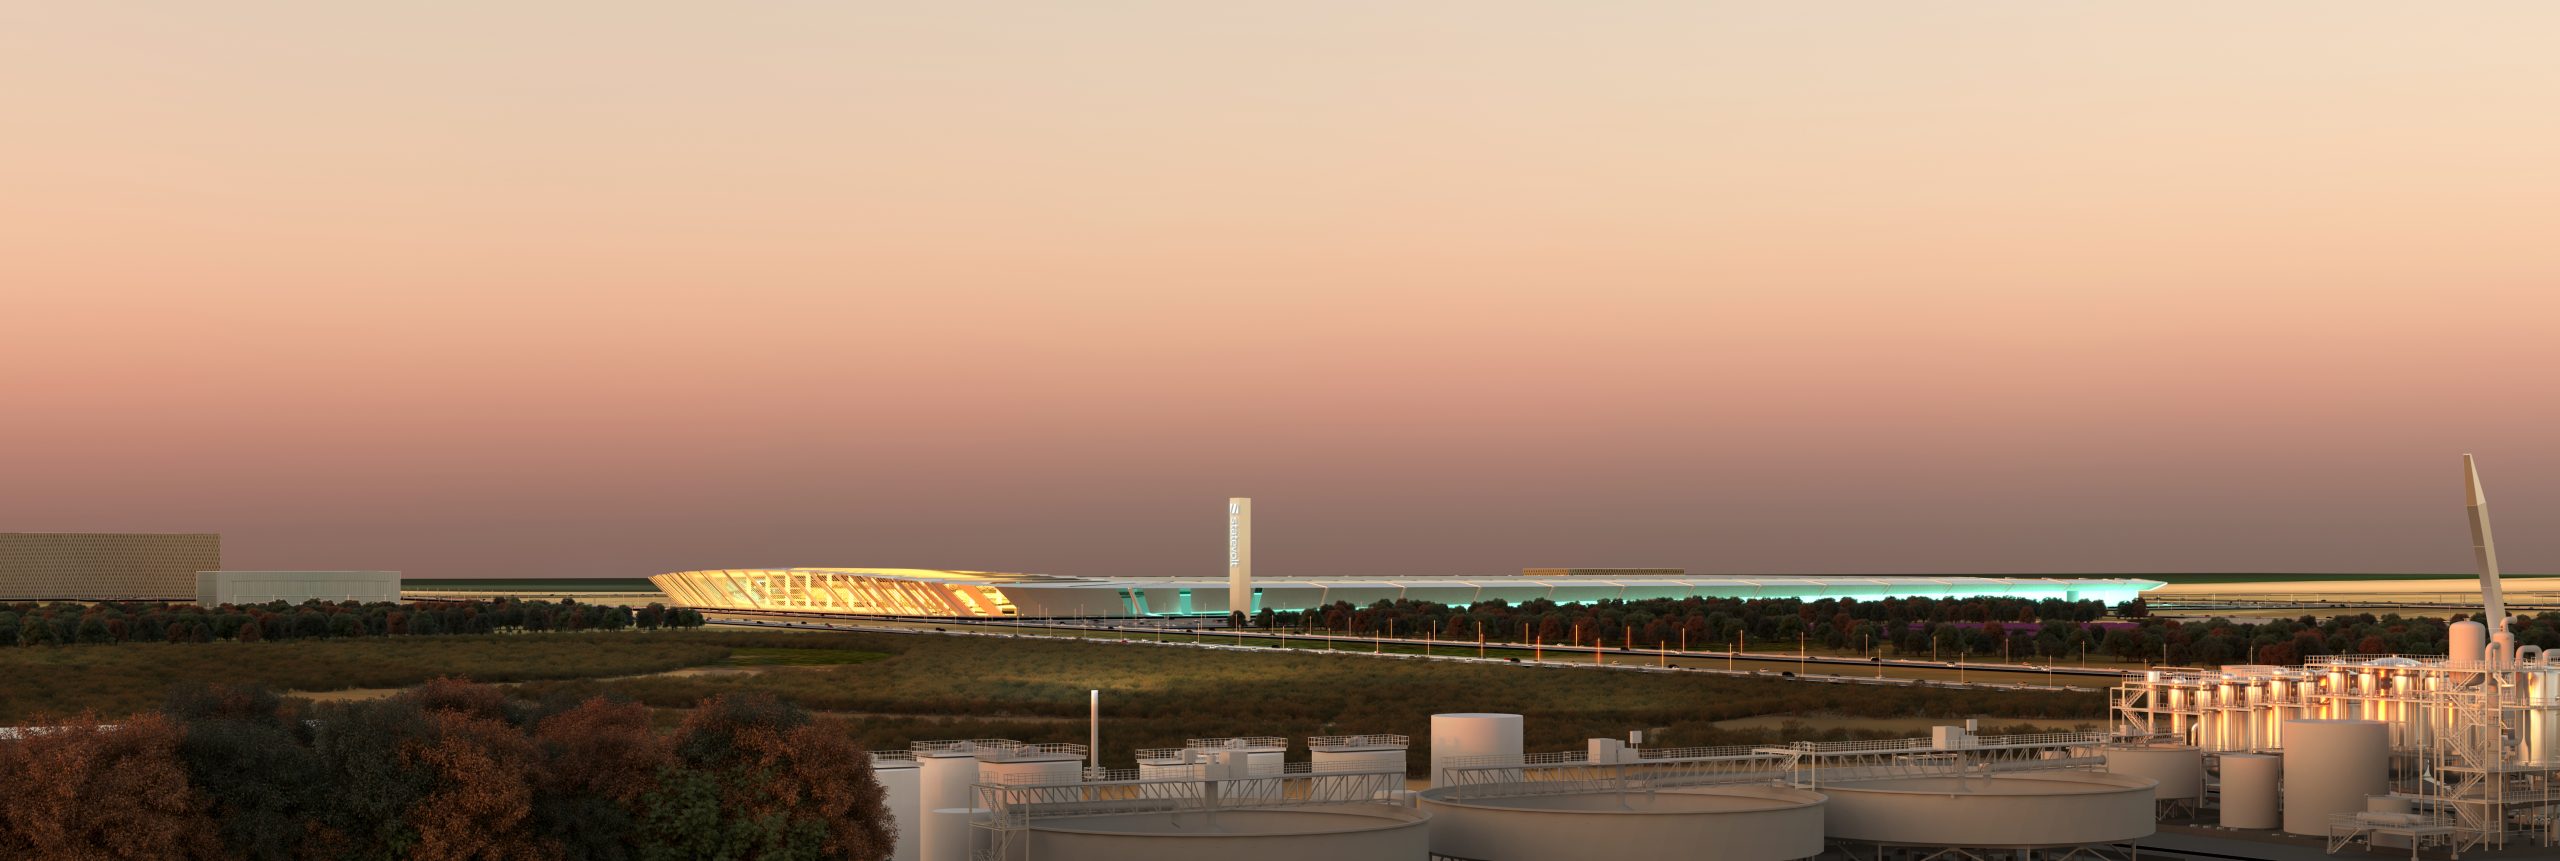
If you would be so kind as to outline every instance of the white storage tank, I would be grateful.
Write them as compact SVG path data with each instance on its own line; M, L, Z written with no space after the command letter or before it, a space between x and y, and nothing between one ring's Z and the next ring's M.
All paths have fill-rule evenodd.
M2103 751L2107 771L2150 778L2158 782L2155 798L2162 801L2200 799L2203 793L2202 750L2189 746L2168 747L2134 747L2108 748Z
M1136 753L1139 777L1143 780L1193 779L1200 777L1199 757L1196 751L1180 748L1162 748L1158 749L1140 749Z
M2251 754L2224 754L2218 758L2220 773L2220 825L2225 828L2246 829L2273 829L2281 826L2278 790L2281 760L2274 756Z
M969 752L962 750L929 750L919 749L915 753L919 767L919 810L970 806L973 802L972 787L978 780L978 762Z
M1460 798L1461 787L1425 790L1418 804L1432 816L1430 851L1436 856L1494 861L1542 861L1619 855L1609 847L1660 849L1688 846L1720 861L1778 861L1810 857L1822 853L1825 797L1816 792L1788 787L1737 785L1643 792Z
M1231 738L1202 738L1186 740L1186 748L1203 751L1224 750L1242 752L1246 759L1248 777L1276 776L1283 773L1287 741L1278 737L1235 737Z
M2482 623L2474 621L2455 622L2448 626L2448 664L2454 666L2478 667L2482 662L2489 639L2487 629Z
M1081 779L1084 759L1080 755L1033 759L979 760L977 782L989 784L1005 784L1020 785L1074 783Z
M1521 715L1492 713L1451 713L1433 715L1431 719L1431 787L1439 787L1446 780L1443 771L1450 760L1476 757L1509 757L1511 761L1519 761L1524 752L1523 721Z
M925 742L915 745L914 754L919 767L917 850L922 861L949 861L955 852L965 854L968 850L964 832L953 835L940 827L934 816L935 810L968 809L975 803L973 786L978 782L979 763L975 757L977 742ZM964 839L960 845L951 844L952 839Z
M1368 735L1311 737L1306 740L1310 751L1312 770L1319 772L1402 771L1407 769L1408 736L1391 734Z
M923 826L920 763L911 756L902 752L897 754L873 754L874 772L884 791L884 804L891 815L897 832L890 861L919 861L920 843L919 833Z
M2326 836L2330 815L2364 812L2366 796L2388 793L2388 726L2376 720L2307 720L2292 722L2285 730L2288 743L2283 752L2283 831L2297 835Z

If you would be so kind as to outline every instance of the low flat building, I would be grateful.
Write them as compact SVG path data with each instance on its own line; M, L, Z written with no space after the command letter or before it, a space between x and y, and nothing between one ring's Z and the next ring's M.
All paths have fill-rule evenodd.
M705 569L650 577L678 605L711 610L769 610L877 615L984 618L1212 616L1229 613L1229 579L1086 577L1013 573L873 568ZM1888 597L1960 598L1982 596L2125 602L2163 584L2156 581L2126 579L1943 577L1861 577L1599 576L1577 575L1546 577L1506 574L1489 576L1257 578L1249 600L1254 610L1295 611L1324 607L1340 600L1361 607L1382 600L1413 599L1460 606L1501 598L1514 604L1540 599L1562 604L1691 597L1877 600Z
M401 579L398 571L263 571L211 570L196 573L195 602L200 606L265 604L280 601L295 605L312 599L330 603L353 601L364 603L393 602L401 601Z
M1536 568L1522 568L1522 576L1535 578L1576 577L1679 577L1686 574L1685 569L1679 568Z
M184 600L194 594L195 572L221 568L220 535L209 533L0 533L0 601Z

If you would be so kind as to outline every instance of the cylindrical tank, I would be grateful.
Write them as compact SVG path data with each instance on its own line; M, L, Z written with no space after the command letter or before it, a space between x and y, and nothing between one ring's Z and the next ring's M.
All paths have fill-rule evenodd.
M1432 766L1430 777L1432 787L1441 786L1446 779L1442 771L1451 760L1473 757L1506 756L1517 762L1524 750L1522 716L1515 714L1481 713L1434 714L1431 719L1430 753Z
M2029 771L1970 776L1911 777L1829 784L1820 789L1830 800L1824 811L1825 832L1833 839L1904 845L2031 848L2127 842L2155 833L2154 780L2126 774L2072 771Z
M884 791L884 803L892 818L897 830L891 861L919 861L922 821L920 765L913 759L874 759L874 772Z
M1074 783L1081 779L1083 760L1073 758L1056 758L1003 761L982 761L977 764L977 782L991 784L1007 784L1020 785Z
M2385 796L2367 796L2366 812L2394 814L2408 814L2416 812L2413 800L2409 798L2385 795Z
M1404 771L1407 765L1406 749L1399 747L1372 746L1364 747L1320 748L1311 751L1312 770L1319 772Z
M2194 747L2143 747L2109 748L2103 751L2107 771L2149 778L2159 782L2154 797L2159 800L2180 800L2201 798L2203 785L2202 752Z
M933 813L942 810L969 810L975 803L975 786L978 782L978 760L963 751L933 751L929 753L916 753L916 829L916 857L926 861L953 861L957 858L968 858L968 816L960 820L960 830L952 834Z
M945 755L922 754L918 757L920 781L918 806L920 811L970 806L974 803L972 786L978 781L978 761L972 756L963 754Z
M2455 666L2477 666L2483 658L2489 640L2485 626L2475 620L2452 623L2448 628L2448 664Z
M1595 847L1693 847L1720 861L1775 861L1810 857L1823 852L1823 794L1789 787L1741 785L1647 792L1457 798L1457 787L1424 791L1419 805L1432 814L1431 855L1492 861L1536 861L1618 854Z
M1185 749L1149 749L1139 751L1137 759L1139 776L1142 780L1195 779L1202 775L1197 752Z
M986 830L971 827L971 815L987 813L986 808L957 807L933 809L926 814L926 830L921 844L922 861L969 861L989 843Z
M1306 861L1310 859L1426 859L1430 852L1429 814L1413 808L1383 803L1352 803L1303 807L1231 809L1208 813L1194 811L1037 817L1031 820L1025 857L1049 861L1136 861L1140 859L1218 859L1222 861Z
M2273 756L2250 754L2225 754L2220 757L2220 823L2222 827L2242 829L2273 829L2280 825L2278 801L2279 759Z
M2560 765L2560 670L2544 666L2527 666L2517 671L2524 684L2523 702L2526 708L2519 745L2519 758L2523 763L2533 765Z
M2378 721L2295 721L2285 730L2289 742L2283 752L2283 830L2296 835L2326 836L2331 815L2362 812L2366 796L2388 792L2388 728Z

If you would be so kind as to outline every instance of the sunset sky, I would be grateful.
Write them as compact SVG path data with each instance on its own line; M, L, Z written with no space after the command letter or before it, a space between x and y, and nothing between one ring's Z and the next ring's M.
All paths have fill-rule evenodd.
M231 568L396 568L415 576L634 576L706 566L916 566L1091 574L1223 574L1223 499L1254 496L1261 574L1482 574L1535 566L1674 566L1713 574L2468 570L2459 454L2477 453L2510 570L2560 570L2560 4L1878 2L622 3L10 3L0 18L0 531L221 531Z

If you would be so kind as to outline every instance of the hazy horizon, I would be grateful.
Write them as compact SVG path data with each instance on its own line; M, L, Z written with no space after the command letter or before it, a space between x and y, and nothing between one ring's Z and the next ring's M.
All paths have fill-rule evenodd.
M1677 567L1705 573L2468 572L2459 455L2478 454L2506 568L2560 571L2560 338L2558 5L2253 4L1130 3L717 6L672 3L27 5L0 11L0 101L13 122L0 188L0 531L217 531L234 568L395 569L419 578L628 576L713 567L830 566L1209 576L1223 569L1223 499L1253 496L1265 574L1482 574L1534 566Z

